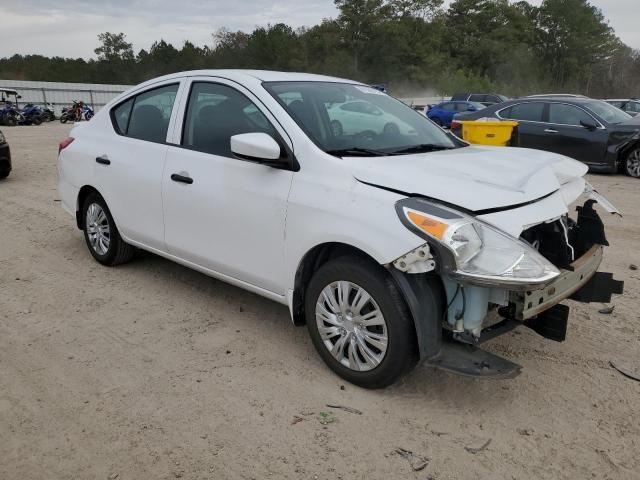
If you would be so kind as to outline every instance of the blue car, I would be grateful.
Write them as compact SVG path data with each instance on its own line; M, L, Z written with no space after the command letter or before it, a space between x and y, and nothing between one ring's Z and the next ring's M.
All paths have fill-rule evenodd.
M477 102L463 101L446 101L434 106L430 108L427 114L427 117L437 124L444 127L450 128L454 115L463 112L475 112L487 108L482 104Z

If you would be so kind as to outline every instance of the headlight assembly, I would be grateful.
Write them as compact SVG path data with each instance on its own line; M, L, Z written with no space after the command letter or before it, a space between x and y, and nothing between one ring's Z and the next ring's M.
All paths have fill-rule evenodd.
M475 283L494 285L542 285L559 275L558 269L528 244L468 215L418 198L410 198L399 201L396 205L397 212L403 224L415 233L424 238L440 252L440 257L450 257L442 259L450 274L467 278Z

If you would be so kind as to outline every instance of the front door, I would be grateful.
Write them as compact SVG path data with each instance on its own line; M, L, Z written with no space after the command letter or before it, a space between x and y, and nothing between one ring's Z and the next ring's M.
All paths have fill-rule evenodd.
M218 273L280 295L285 294L284 267L284 242L287 199L294 173L235 158L230 149L231 135L258 132L268 133L282 143L284 137L275 127L271 116L249 92L223 80L202 80L194 79L184 109L184 120L179 140L174 139L179 145L169 146L163 180L165 239L170 254Z
M574 105L559 103L549 103L548 122L545 132L547 137L545 141L548 150L570 157L588 164L600 164L604 163L608 136L607 132L598 121L585 111ZM583 125L595 125L597 128L588 128Z

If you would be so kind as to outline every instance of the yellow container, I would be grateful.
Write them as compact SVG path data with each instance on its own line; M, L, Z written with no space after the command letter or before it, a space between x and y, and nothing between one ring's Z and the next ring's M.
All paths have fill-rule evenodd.
M512 121L461 121L463 139L468 142L474 144L497 146L507 146L512 138L514 129L518 126L518 122Z

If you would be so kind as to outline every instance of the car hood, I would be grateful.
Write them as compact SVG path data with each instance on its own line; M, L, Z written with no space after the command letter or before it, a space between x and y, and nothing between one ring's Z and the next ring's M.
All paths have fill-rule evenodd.
M354 177L364 183L400 192L409 196L418 195L461 207L474 212L513 207L540 199L560 189L562 185L585 175L588 169L584 164L561 155L532 149L501 147L470 146L456 149L410 155L378 157L345 157Z
M614 130L627 132L640 130L640 116L632 116L632 117L619 124L614 124L610 127Z

